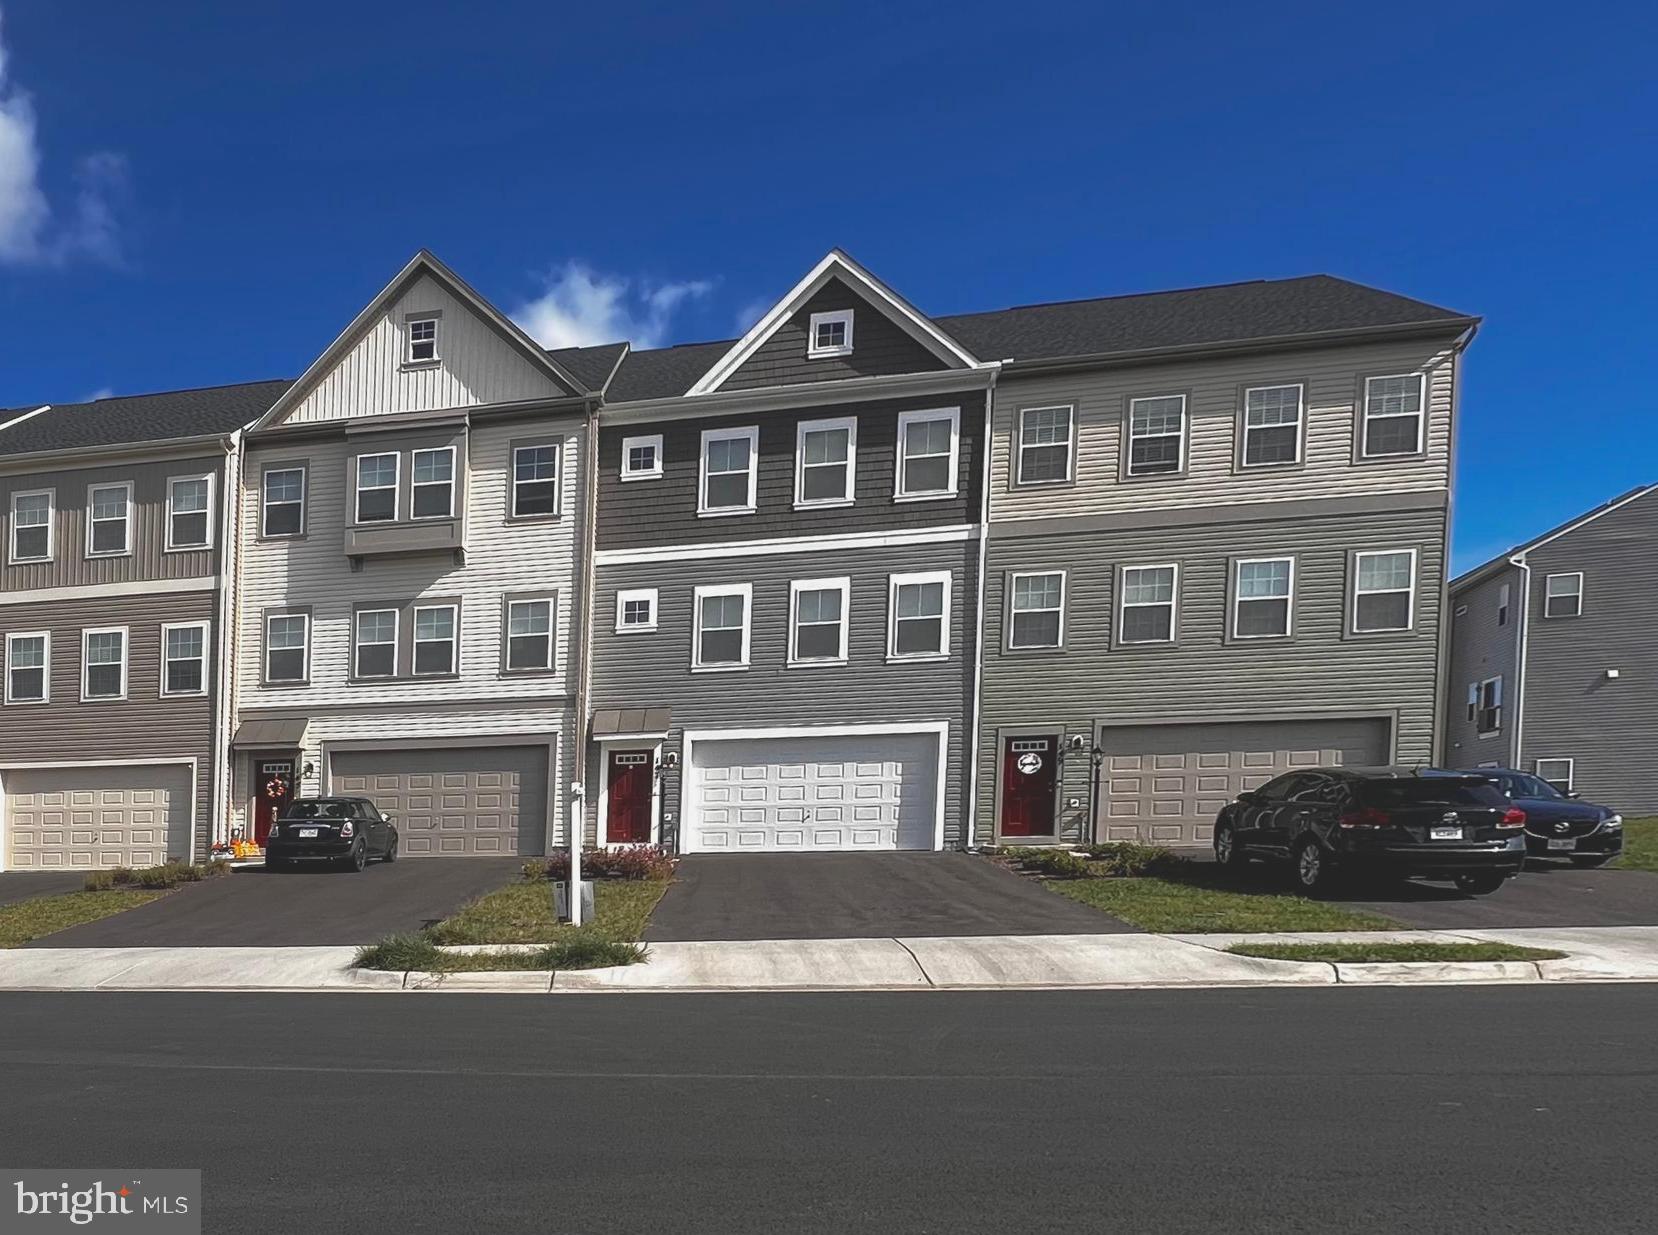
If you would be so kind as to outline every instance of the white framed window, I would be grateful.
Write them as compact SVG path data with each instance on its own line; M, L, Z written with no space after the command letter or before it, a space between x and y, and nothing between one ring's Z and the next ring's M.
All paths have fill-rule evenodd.
M1496 619L1499 627L1508 625L1511 600L1511 588L1509 583L1502 583L1498 589Z
M1177 627L1178 566L1173 563L1141 566L1126 566L1121 570L1119 633L1119 642L1125 644L1168 643L1174 641Z
M11 632L6 636L5 681L5 703L10 704L50 703L50 653L51 637L48 631L31 632Z
M512 600L507 603L506 666L508 671L551 670L554 666L554 607L551 597Z
M209 475L170 478L168 484L167 515L167 547L169 551L203 549L212 545L212 507L213 477Z
M199 622L184 624L165 624L161 627L162 665L160 692L161 696L201 696L207 694L207 660L208 624Z
M1418 454L1423 448L1423 427L1426 379L1424 374L1369 377L1365 379L1361 455L1367 458Z
M888 659L892 661L913 660L942 660L949 656L949 628L952 580L948 571L896 574L889 577L889 610Z
M262 502L261 535L268 538L302 536L305 526L306 469L302 467L273 468L264 472L262 483Z
M1407 631L1413 628L1416 579L1416 551L1412 549L1355 553L1354 560L1352 631L1356 633Z
M1256 559L1241 559L1236 563L1234 578L1233 637L1239 639L1281 638L1291 635L1295 566L1293 556Z
M360 679L387 678L396 677L400 618L399 611L393 608L381 609L360 609L354 615L353 677Z
M894 497L899 501L927 500L951 497L957 493L960 440L960 408L901 411L897 424L898 443Z
M413 617L413 672L416 676L453 674L456 670L456 654L458 606L450 604L415 607Z
M847 309L810 314L809 322L807 356L813 359L849 355L853 350L854 310Z
M131 549L131 525L133 486L131 482L89 486L88 494L87 557L127 555Z
M1534 760L1534 774L1563 793L1572 793L1575 782L1575 759L1571 757L1541 757Z
M452 518L455 512L455 491L456 447L447 447L415 450L412 454L411 516L415 519Z
M1023 485L1067 483L1072 479L1074 408L1068 405L1020 409L1017 437L1016 484Z
M1547 575L1545 581L1544 616L1549 618L1572 617L1581 616L1583 608L1584 577L1582 571Z
M1241 462L1244 467L1268 467L1300 463L1304 388L1298 383L1246 389L1244 399L1243 441Z
M615 611L615 633L622 634L654 632L657 628L658 589L653 588L619 589L616 594Z
M1502 725L1503 679L1499 676L1482 680L1478 685L1477 730L1482 736L1500 731Z
M13 492L11 503L10 559L13 564L52 561L54 549L55 491L50 489Z
M1178 394L1130 399L1126 475L1134 477L1181 472L1184 468L1186 443L1186 395Z
M854 499L857 421L855 417L800 421L797 429L795 506L800 507L849 505Z
M310 616L304 613L267 615L266 622L265 658L265 679L267 683L299 683L308 680L308 663Z
M407 343L406 362L410 364L426 364L439 360L438 335L440 320L437 316L409 318L406 324Z
M850 578L840 578L790 581L790 633L788 659L790 665L845 664L848 653Z
M1009 577L1007 648L1011 650L1062 647L1064 639L1064 614L1067 577L1064 571L1015 573Z
M560 448L556 443L540 443L513 447L512 514L514 518L540 518L556 515L559 510L559 490Z
M397 517L398 494L401 457L398 452L356 456L355 519L357 523L395 521Z
M694 589L694 607L692 661L692 671L724 671L746 669L749 664L752 597L752 584L743 584L699 586Z
M701 437L700 475L698 511L700 515L727 515L753 513L756 505L758 427L749 426L729 429L703 430Z
M127 697L127 627L112 627L83 630L83 657L82 700L118 700Z
M1480 684L1476 682L1470 684L1468 689L1467 708L1466 718L1469 723L1475 722L1477 718L1481 695Z
M620 478L623 482L662 478L663 474L663 434L624 437L622 442Z

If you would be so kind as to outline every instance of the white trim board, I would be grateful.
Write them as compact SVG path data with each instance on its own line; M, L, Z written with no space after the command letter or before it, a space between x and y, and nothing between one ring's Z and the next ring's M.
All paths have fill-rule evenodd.
M217 585L217 578L213 574L180 579L139 580L111 583L79 585L0 592L0 606L74 600L78 599L212 591Z
M892 532L852 533L800 538L782 537L761 540L688 544L617 550L598 550L593 555L595 566L605 566L696 559L744 557L811 552L961 542L974 539L979 525L968 524L944 528L911 529Z

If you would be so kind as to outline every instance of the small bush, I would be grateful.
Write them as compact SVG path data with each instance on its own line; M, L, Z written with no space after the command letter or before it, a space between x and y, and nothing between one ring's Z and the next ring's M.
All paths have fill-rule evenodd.
M87 873L83 883L83 890L90 892L109 890L115 886L114 870L95 870Z
M132 885L135 881L136 872L132 868L122 867L117 867L108 872L116 886Z
M632 964L643 959L644 951L640 945L616 940L597 930L586 928L577 928L538 954L538 967L553 969L585 969Z
M1090 861L1092 873L1103 876L1136 877L1166 873L1185 864L1187 860L1165 847L1139 844L1131 841L1088 845L1083 851Z
M655 880L664 881L671 879L674 869L674 859L660 846L638 845L620 848L589 848L582 852L582 871L584 879ZM568 851L561 851L525 865L523 871L525 879L563 881L569 879L570 863Z
M440 971L444 966L447 955L422 934L401 934L391 936L377 943L359 948L354 963L359 968L400 971Z
M1038 855L1023 860L1025 867L1039 872L1051 878L1073 878L1086 876L1091 873L1088 861L1080 854L1066 850L1053 849L1038 851Z
M122 888L169 889L188 882L196 882L227 875L232 871L229 863L224 861L210 861L199 865L172 860L162 864L137 870L121 867L87 872L83 888L88 891L101 891Z

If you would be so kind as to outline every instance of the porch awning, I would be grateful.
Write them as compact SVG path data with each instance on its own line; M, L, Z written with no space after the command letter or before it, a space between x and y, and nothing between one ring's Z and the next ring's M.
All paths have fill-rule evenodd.
M240 723L231 742L232 747L294 747L300 744L305 734L308 723L306 718L287 718L272 720L247 720Z
M659 736L667 734L671 719L671 709L663 707L595 710L592 719L591 735L594 739L621 736Z

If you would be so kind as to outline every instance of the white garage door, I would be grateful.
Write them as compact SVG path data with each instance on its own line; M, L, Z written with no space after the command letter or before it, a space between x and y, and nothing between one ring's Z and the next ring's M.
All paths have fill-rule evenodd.
M145 867L188 856L191 803L189 768L176 765L35 769L2 772L8 869L25 870L76 868Z
M680 844L684 852L768 852L789 851L933 849L937 814L938 737L931 734L888 734L835 737L695 741L691 750L686 832Z
M370 798L397 825L401 853L409 857L534 855L544 852L549 752L543 747L480 747L394 751L342 751L331 755L331 792Z

